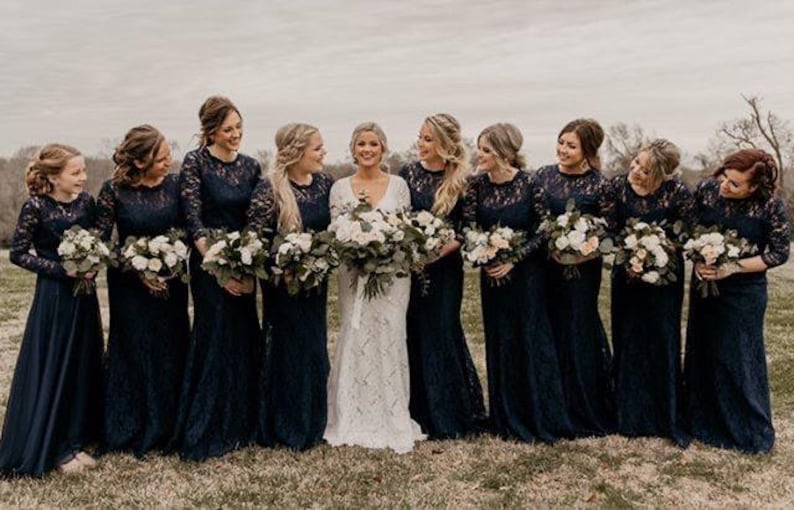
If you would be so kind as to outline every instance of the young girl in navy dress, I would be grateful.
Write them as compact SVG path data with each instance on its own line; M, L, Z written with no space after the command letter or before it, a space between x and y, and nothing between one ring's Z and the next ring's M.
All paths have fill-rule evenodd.
M138 273L109 268L107 273L110 320L106 372L104 450L130 451L140 458L151 449L163 449L173 435L188 341L189 329L187 285L174 278L164 282L142 278ZM180 204L178 175L168 173L171 163L171 150L165 138L155 127L143 125L131 129L117 148L113 157L116 166L113 178L104 183L97 199L97 225L106 240L116 228L120 245L130 236L151 238L166 233L171 229L184 229L184 221Z
M10 255L12 263L37 273L36 288L21 345L8 401L0 446L0 473L6 476L39 476L57 467L64 472L78 472L94 466L96 462L83 450L100 439L102 419L102 331L96 294L74 295L75 275L64 271L57 250L64 231L75 225L90 229L94 221L94 200L84 189L86 174L84 158L74 147L58 144L48 144L42 148L27 168L26 183L31 196L23 205L13 239Z

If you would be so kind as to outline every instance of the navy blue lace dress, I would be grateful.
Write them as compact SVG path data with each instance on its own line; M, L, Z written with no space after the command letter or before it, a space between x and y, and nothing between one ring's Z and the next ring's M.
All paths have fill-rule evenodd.
M36 289L25 329L11 387L0 444L0 474L7 476L40 476L100 439L102 422L102 363L103 337L96 294L73 296L75 279L67 277L61 265L57 249L64 231L76 224L89 229L94 222L94 199L86 193L82 193L71 203L61 203L46 195L31 196L23 205L14 234L10 255L12 263L37 273Z
M691 285L689 320L687 329L685 367L686 415L690 432L697 439L710 445L753 453L768 452L773 446L775 435L772 423L763 332L764 316L767 303L767 280L765 272L735 274L717 282L719 296L701 297L696 285ZM771 268L787 262L790 248L790 228L784 204L779 197L764 201L754 197L741 200L724 199L719 194L719 180L712 178L700 183L695 194L698 222L706 226L717 225L722 229L736 229L739 235L755 245L765 264Z
M481 430L486 421L482 390L466 341L460 317L464 280L462 257L458 250L427 266L424 271L424 281L414 274L412 279L411 292L407 315L407 339L410 373L410 415L431 439L458 438ZM401 168L400 176L407 182L411 196L411 209L431 211L435 198L435 194L443 179L443 172L426 170L418 161ZM462 196L447 219L459 234L462 226Z
M611 354L598 308L598 298L602 275L602 258L597 258L577 265L580 277L567 280L563 273L564 266L547 257L545 268L548 279L547 296L549 313L562 374L566 404L576 437L598 436L611 433L615 430L614 398L611 370ZM562 173L556 164L540 168L533 178L535 185L543 189L547 205L553 216L564 214L567 201L572 198L580 211L607 219L610 226L614 227L614 203L609 182L598 171L590 169L583 174L576 175Z
M681 446L687 446L689 439L682 427L680 414L682 409L680 397L682 378L681 355L681 320L684 286L684 263L681 249L677 255L677 281L663 286L655 286L629 276L623 266L615 266L612 271L611 304L617 429L619 433L630 437L643 436L668 437ZM631 218L662 225L670 239L678 239L672 228L678 220L687 225L693 221L695 204L692 194L679 179L664 181L653 194L641 196L634 192L625 174L612 180L616 203L616 232L620 232Z
M330 368L327 350L327 284L291 296L283 285L276 286L268 282L262 282L263 294L263 327L266 347L260 379L261 390L259 420L259 440L264 446L285 445L295 450L304 450L321 442L327 421L327 381ZM318 232L326 230L330 222L329 195L333 180L328 174L316 173L309 185L301 185L291 182L292 190L297 201L304 230ZM278 210L274 202L273 189L269 179L263 179L254 191L248 213L249 225L261 233L265 228L274 233L277 228Z
M177 279L169 280L167 297L153 296L144 285L137 272L123 272L117 268L110 268L107 273L110 322L106 362L104 451L129 451L140 457L150 450L165 448L173 435L189 337L188 286ZM139 237L165 234L170 228L184 228L178 175L170 174L158 186L120 186L109 181L105 182L97 198L97 225L105 239L109 239L115 226L121 247L129 236Z
M202 256L195 249L190 253L191 289L194 306L194 319L181 397L176 439L173 445L184 459L199 460L222 455L228 451L246 446L254 440L256 430L257 386L258 361L261 354L261 334L256 309L255 293L233 297L219 285L215 277L200 268ZM252 193L260 178L261 168L257 160L241 154L232 162L224 162L212 156L206 147L187 153L183 162L180 178L182 204L190 237L194 241L206 235L208 229L242 230L246 225L246 215Z
M493 184L487 174L479 174L470 183L465 196L463 218L466 225L474 223L484 231L497 224L526 232L527 236L523 259L514 266L507 280L496 286L482 269L480 283L486 349L489 398L489 415L492 432L498 436L532 442L537 440L550 443L559 438L571 436L571 427L564 404L562 380L545 298L547 284L541 250L542 238L537 235L537 228L544 213L541 191L532 184L529 174L521 171L509 182Z

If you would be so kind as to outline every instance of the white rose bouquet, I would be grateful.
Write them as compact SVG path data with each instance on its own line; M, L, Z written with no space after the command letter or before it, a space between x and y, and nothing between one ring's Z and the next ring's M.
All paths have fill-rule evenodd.
M328 227L332 235L332 245L341 262L359 274L358 280L365 280L363 294L368 299L372 299L382 294L395 277L407 277L410 273L412 254L412 247L406 244L402 218L396 213L387 214L373 208L362 198L355 208L336 217ZM359 284L355 279L353 285Z
M672 240L668 238L664 229L655 222L649 223L641 221L636 218L630 218L620 236L620 240L616 248L614 264L625 266L628 277L638 278L643 282L657 286L663 286L676 281L677 258L675 257L676 245Z
M123 270L137 272L142 279L163 283L172 278L178 278L184 283L188 282L187 262L189 257L189 249L185 241L185 232L177 229L171 229L165 234L154 236L127 237L121 252L120 262ZM153 294L162 297L168 297L168 291L166 286L162 291L151 290Z
M267 277L266 269L268 258L268 244L266 240L261 238L252 230L248 230L227 232L223 230L216 230L208 233L208 247L202 262L202 269L215 276L220 286L224 286L232 279L241 280L247 277L254 277L263 279Z
M398 214L402 222L401 227L405 235L405 241L412 249L411 254L413 267L418 269L438 258L444 246L454 239L456 233L447 222L427 211L411 211Z
M464 229L464 243L461 249L464 261L475 267L506 263L516 263L521 258L523 245L526 241L526 236L524 232L507 227L503 227L497 224L486 231L473 227ZM496 280L490 279L492 284L500 284L502 279ZM509 273L503 279L509 279Z
M739 237L736 230L730 230L720 231L718 226L707 227L698 224L692 230L684 246L685 256L695 263L699 262L711 266L720 266L737 262L740 258L755 253L757 248L747 240ZM717 283L713 281L698 280L698 286L702 298L719 295Z
M539 230L548 237L547 250L557 261L566 266L563 271L564 278L571 280L580 276L579 270L575 265L579 257L587 257L593 255L603 256L612 252L614 246L611 238L606 233L606 221L602 218L583 213L577 209L573 200L569 200L566 205L566 212L554 218L548 217L542 221Z
M283 283L290 295L296 295L302 290L308 290L317 287L328 278L332 270L338 266L338 258L332 247L332 236L328 231L316 233L308 232L296 232L276 235L272 249L274 253L270 270L271 278L274 284L278 285Z
M65 271L70 274L76 275L77 280L73 288L74 295L87 295L95 292L95 282L93 278L85 278L89 274L96 273L107 265L115 263L110 248L101 239L99 232L94 229L85 229L78 225L74 225L63 233L62 239L56 251L60 255L62 265Z

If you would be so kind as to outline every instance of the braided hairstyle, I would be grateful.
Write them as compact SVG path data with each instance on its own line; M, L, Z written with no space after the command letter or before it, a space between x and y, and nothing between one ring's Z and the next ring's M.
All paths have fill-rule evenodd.
M273 188L275 206L278 211L278 230L283 231L300 231L302 227L302 222L297 202L289 181L288 170L294 165L301 160L314 134L319 133L319 129L309 124L297 123L291 123L279 128L275 136L276 151L275 163L269 174L269 178Z
M729 169L738 171L742 173L751 172L750 185L757 187L753 193L763 200L769 200L775 193L777 186L777 182L779 171L776 161L770 154L760 149L743 149L728 155L713 175L718 176L724 175L725 171Z
M77 149L68 145L57 143L51 143L42 147L35 156L29 163L26 170L25 182L30 195L44 195L52 192L54 188L52 183L49 181L49 177L56 176L62 172L71 159L82 154Z
M446 113L439 113L427 117L423 122L430 130L436 143L437 151L444 162L444 174L440 185L435 194L432 212L439 216L448 215L454 208L459 198L465 190L470 170L469 153L462 140L460 123L451 115Z
M115 184L125 186L133 186L139 184L147 172L153 167L157 153L165 142L165 138L157 129L150 125L144 124L130 129L119 146L115 150L112 161L116 164L112 180Z

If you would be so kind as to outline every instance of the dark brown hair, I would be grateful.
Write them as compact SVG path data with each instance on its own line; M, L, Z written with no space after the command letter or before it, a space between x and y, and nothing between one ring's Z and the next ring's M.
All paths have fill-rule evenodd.
M564 126L558 135L558 140L563 134L572 132L576 134L579 139L584 158L590 167L596 170L601 170L601 163L598 151L604 139L604 130L597 121L593 119L582 118L571 121Z
M130 129L122 142L116 149L113 156L113 160L116 165L112 180L115 184L126 186L137 185L154 164L156 156L166 138L153 126L145 124Z
M242 118L240 112L231 100L222 96L212 96L207 98L200 108L198 115L201 124L200 147L204 147L213 143L212 136L220 127L226 118L232 111L237 113Z
M53 186L47 177L59 175L64 169L71 159L82 154L77 149L68 145L57 143L51 143L42 147L30 162L27 167L25 181L30 195L41 195L53 192Z
M738 171L742 173L751 172L750 185L757 187L753 194L764 200L770 199L774 194L776 189L779 170L777 164L772 156L763 150L757 149L743 149L728 155L723 161L720 167L714 172L713 176L719 176L724 175L725 171L729 169Z

